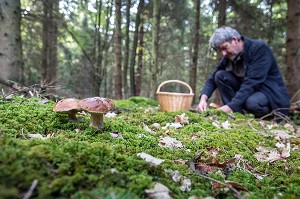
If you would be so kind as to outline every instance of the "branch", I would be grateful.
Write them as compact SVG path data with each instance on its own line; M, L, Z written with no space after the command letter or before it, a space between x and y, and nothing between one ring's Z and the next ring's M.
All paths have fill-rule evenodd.
M38 180L37 179L33 180L33 181L30 188L29 189L23 198L24 199L28 199L32 196L32 192L33 192L38 183Z
M222 182L207 176L202 174L198 171L196 171L194 163L193 162L190 166L191 170L195 171L199 176L209 180L220 184L227 187L235 193L237 198L239 199L243 199L244 198L240 193L239 191L238 191L229 184ZM192 168L193 167L195 168Z
M1 77L0 78L0 84L2 84L13 89L14 90L19 90L19 88L15 82L4 79Z

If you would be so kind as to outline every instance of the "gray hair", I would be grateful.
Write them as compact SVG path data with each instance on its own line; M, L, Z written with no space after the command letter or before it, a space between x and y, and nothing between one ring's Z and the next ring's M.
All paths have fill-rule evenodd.
M237 37L238 40L240 40L241 36L239 32L236 30L230 27L226 26L222 26L222 27L216 29L213 34L209 40L209 43L212 47L215 50L219 49L221 44L224 42L229 41L231 41L233 36Z

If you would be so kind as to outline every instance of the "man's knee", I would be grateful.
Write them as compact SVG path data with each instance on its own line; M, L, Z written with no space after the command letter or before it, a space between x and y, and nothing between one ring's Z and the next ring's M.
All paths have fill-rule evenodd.
M249 96L246 101L244 105L245 110L248 112L253 114L257 117L261 117L269 113L270 111L268 100L264 94L260 93L256 93L256 94Z
M249 97L248 97L244 105L244 106L247 111L252 113L253 112L257 111L259 108L259 103L257 98L251 96Z
M217 71L215 75L215 82L217 83L221 81L222 82L227 79L228 79L227 76L229 75L227 71L223 70L219 70L221 71Z

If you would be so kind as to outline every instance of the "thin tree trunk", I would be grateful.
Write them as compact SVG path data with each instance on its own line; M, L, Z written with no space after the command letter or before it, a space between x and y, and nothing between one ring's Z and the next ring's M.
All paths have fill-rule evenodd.
M120 100L118 99L122 99L122 63L121 44L122 43L121 36L121 0L115 0L115 21L116 19L115 26L115 50L114 48L115 54L115 71L114 75L115 93L115 99Z
M138 49L138 66L136 76L136 90L135 94L138 96L142 95L141 94L141 86L142 80L143 62L143 57L144 39L144 27L143 22L144 24L143 18L141 18L138 40L139 40Z
M20 30L21 10L20 4L20 0L14 0L6 1L0 0L0 14L1 20L0 35L0 65L1 77L5 79L12 80L18 82L23 83L23 73L24 73L22 57L22 50Z
M57 37L58 31L57 24L57 20L53 14L57 12L59 0L53 0L51 1L45 1L43 2L44 6L43 31L43 45L42 64L41 69L42 67L42 81L51 82L55 81L56 79L57 65Z
M108 63L108 56L109 43L111 43L107 40L109 40L109 36L108 34L109 30L110 20L112 16L112 12L113 4L112 0L110 0L110 4L107 8L106 13L106 22L104 38L103 42L103 46L104 56L103 65L106 67L103 67L103 71L104 91L104 97L111 97L112 92L107 92L111 90L111 89L107 87L112 85L107 82L111 80L109 77L108 72L109 68L107 67Z
M124 97L127 98L128 98L129 94L129 91L127 77L128 71L129 53L129 47L130 39L129 34L130 18L130 14L131 0L126 0L126 23L125 40L124 58L123 61L123 79Z
M227 4L227 0L220 0L222 1L218 1L217 7L218 13L218 27L220 27L226 24L226 14ZM217 88L214 94L214 102L218 104L222 104L222 101L221 96L218 89ZM222 55L218 50L217 55L217 64L222 57Z
M134 34L132 50L130 62L130 79L131 95L133 96L137 95L136 92L136 87L135 82L136 84L135 77L135 69L136 53L138 41L139 28L141 19L141 17L140 17L143 10L144 4L144 0L140 0L139 3L137 12L136 17L135 30Z
M193 52L192 63L190 69L190 85L193 91L195 92L196 88L197 73L198 57L200 34L200 10L201 0L195 0L196 15L195 20L195 25L194 34L195 32L194 39L194 43ZM194 95L194 101L195 99L196 95L195 97Z
M97 0L96 2L97 12L96 18L95 21L96 21L95 26L95 30L94 35L95 33L94 42L95 46L94 47L94 63L92 68L93 68L91 76L92 76L92 83L91 81L92 89L92 95L96 96L100 96L100 88L102 81L103 76L102 61L103 53L102 48L101 33L100 28L101 30L101 17L102 5L102 1Z
M287 0L288 9L287 16L287 30L286 53L286 65L287 65L285 78L287 82L287 86L290 96L292 96L299 90L300 86L300 31L300 0ZM300 96L298 96L298 101L300 98Z
M150 86L150 98L155 98L155 93L157 85L158 64L158 48L159 40L158 42L159 30L159 22L160 18L159 13L159 6L160 0L153 0L153 12L152 35L152 57L150 69L151 73Z

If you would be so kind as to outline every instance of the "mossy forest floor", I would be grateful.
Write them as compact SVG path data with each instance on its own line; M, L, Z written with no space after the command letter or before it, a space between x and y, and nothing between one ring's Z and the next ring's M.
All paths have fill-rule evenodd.
M279 124L269 121L253 119L252 115L229 114L215 110L209 110L203 113L196 113L188 111L164 112L159 111L157 102L147 98L134 97L127 100L114 101L116 105L114 112L104 116L104 129L100 130L89 126L89 115L83 112L77 115L84 120L78 123L68 122L67 115L55 114L52 110L55 103L46 99L14 97L10 99L0 99L0 198L38 198L45 199L58 198L87 199L130 198L230 198L300 198L300 132L292 122L284 122Z

